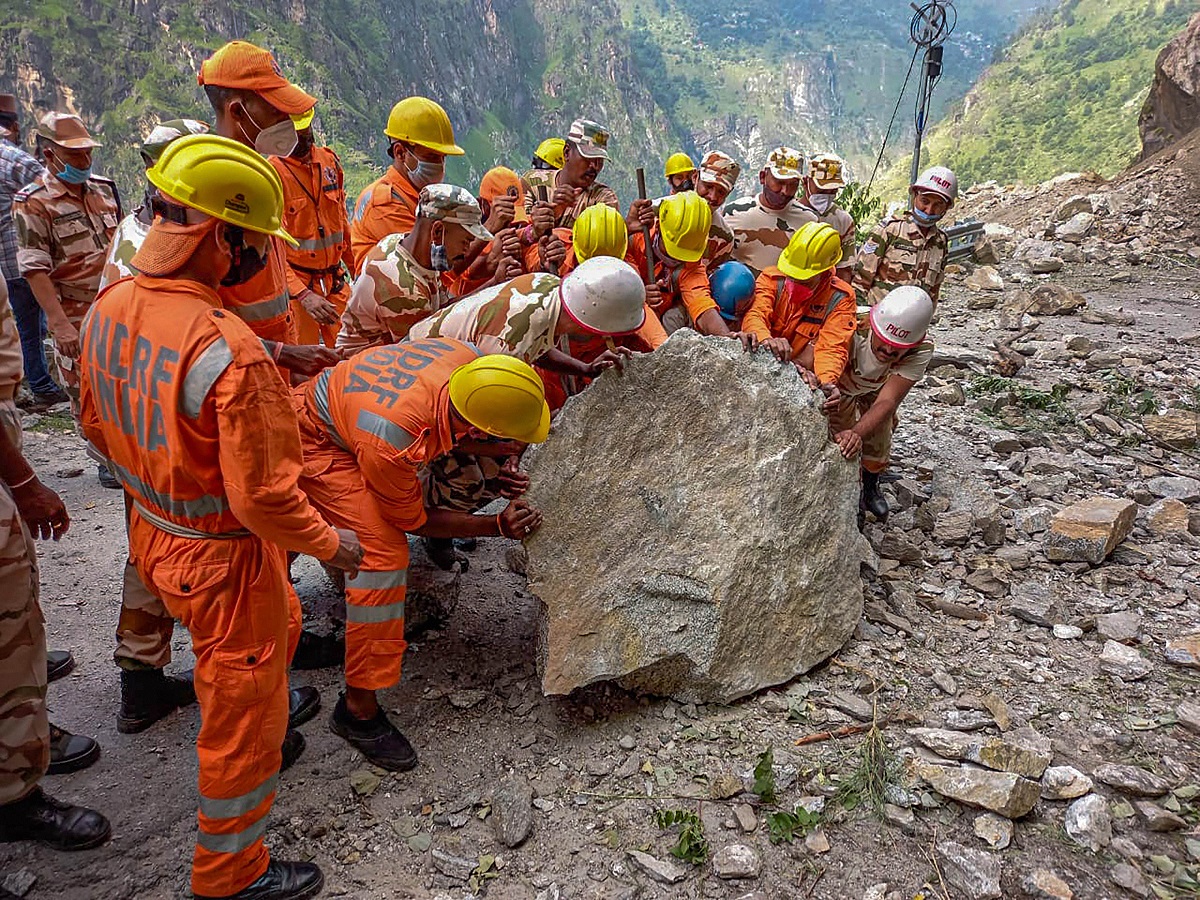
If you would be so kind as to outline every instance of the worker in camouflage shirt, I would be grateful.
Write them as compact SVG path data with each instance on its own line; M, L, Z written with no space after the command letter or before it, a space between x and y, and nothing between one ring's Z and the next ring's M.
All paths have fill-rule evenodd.
M571 125L565 144L562 169L534 169L524 174L529 188L525 198L526 210L532 217L535 204L546 202L552 207L554 216L553 227L570 228L581 213L590 206L602 203L619 209L619 202L614 189L596 180L608 158L607 147L610 137L608 130L592 120L578 119Z
M724 218L736 236L731 258L748 266L756 275L775 265L794 233L810 219L803 211L796 198L807 163L804 154L797 150L782 146L773 149L759 175L761 189L757 195L742 197L728 204L724 210Z
M851 214L837 204L837 197L846 186L844 161L834 154L822 153L813 156L809 161L808 170L802 184L802 196L798 196L797 202L810 221L830 225L838 232L842 246L842 257L837 266L837 277L848 283L852 278L856 252L856 224Z
M717 266L731 258L735 242L735 234L720 209L735 187L741 170L739 164L727 155L718 151L709 151L700 162L696 191L709 205L713 211L708 244L702 261L706 270L711 273Z
M860 304L874 306L895 287L914 284L924 289L936 304L944 277L949 240L937 224L954 204L958 192L957 177L946 167L933 167L925 172L910 188L911 209L898 216L887 219L877 226L859 251L854 267L853 283Z

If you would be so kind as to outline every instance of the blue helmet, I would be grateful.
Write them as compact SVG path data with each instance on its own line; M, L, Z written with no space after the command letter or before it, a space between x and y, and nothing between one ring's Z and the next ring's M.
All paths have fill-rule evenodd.
M717 267L710 276L710 285L711 293L719 308L719 313L725 321L733 322L739 319L754 292L755 278L752 271L744 264L734 261L728 261Z

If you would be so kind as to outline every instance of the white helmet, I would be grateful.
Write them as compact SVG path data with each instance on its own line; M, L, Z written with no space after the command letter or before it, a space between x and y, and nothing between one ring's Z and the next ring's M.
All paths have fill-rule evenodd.
M606 335L628 334L638 330L645 321L645 286L638 272L629 264L613 257L598 256L586 260L564 278L560 286L563 311L575 322L589 332Z
M871 329L880 340L894 348L913 348L924 340L934 314L934 305L929 293L914 284L893 289L875 306L871 308L869 318Z
M952 204L956 201L958 194L958 178L949 168L942 166L935 166L926 170L911 187L911 189L939 194Z

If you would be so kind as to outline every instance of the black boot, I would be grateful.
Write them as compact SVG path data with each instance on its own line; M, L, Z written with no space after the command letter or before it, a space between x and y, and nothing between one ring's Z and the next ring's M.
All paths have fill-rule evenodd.
M72 734L50 723L50 760L47 774L52 775L66 774L86 768L93 764L100 757L100 745L92 738Z
M224 898L215 898L194 894L194 900L307 900L318 895L322 890L324 882L323 874L316 864L304 862L287 862L271 859L263 876L239 892Z
M291 665L291 669L302 670L319 669L343 665L345 656L345 641L333 635L322 636L308 631L302 631L297 646Z
M397 772L410 770L418 764L418 758L416 752L409 742L389 720L383 710L379 708L374 718L367 720L359 720L350 713L343 693L339 698L330 721L330 728L332 732L342 737L366 757L369 762L384 769Z
M467 552L473 552L477 549L478 541L476 537L468 537L466 538L454 538L453 541L455 548Z
M293 729L311 720L319 710L321 703L319 691L310 685L289 689L289 716L288 725L289 729Z
M286 771L297 761L304 751L306 746L306 741L303 735L299 731L288 728L282 746L282 757L280 771Z
M889 507L879 488L879 473L875 473L862 469L862 480L861 506L878 520L882 522L888 517Z
M455 540L450 538L438 538L424 537L423 542L427 554L432 562L441 569L448 571L457 563L461 566L460 571L465 572L469 569L469 558L455 548Z
M168 676L160 669L121 670L121 705L118 717L118 731L123 734L133 734L141 732L176 710L195 703L196 697L193 682L193 673L189 671L177 676Z
M68 675L75 667L75 661L73 656L69 651L61 650L52 650L47 652L47 670L48 682L52 682Z
M43 842L56 849L70 851L94 848L107 841L111 833L111 826L105 817L93 810L60 802L46 795L38 787L23 799L0 807L0 842L35 840Z
M113 475L105 465L99 464L97 470L98 480L103 487L109 489L121 489L123 484Z

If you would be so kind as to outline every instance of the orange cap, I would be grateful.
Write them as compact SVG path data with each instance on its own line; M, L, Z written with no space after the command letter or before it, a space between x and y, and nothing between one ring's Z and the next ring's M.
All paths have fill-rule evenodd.
M271 52L244 41L232 41L223 46L202 63L198 79L198 84L250 91L256 93L277 110L288 115L300 115L315 106L316 99L286 79Z
M513 170L502 166L498 166L491 169L484 175L480 185L480 198L491 203L496 197L508 195L514 198L515 212L513 221L523 223L529 221L529 217L524 208L524 193L520 178Z

